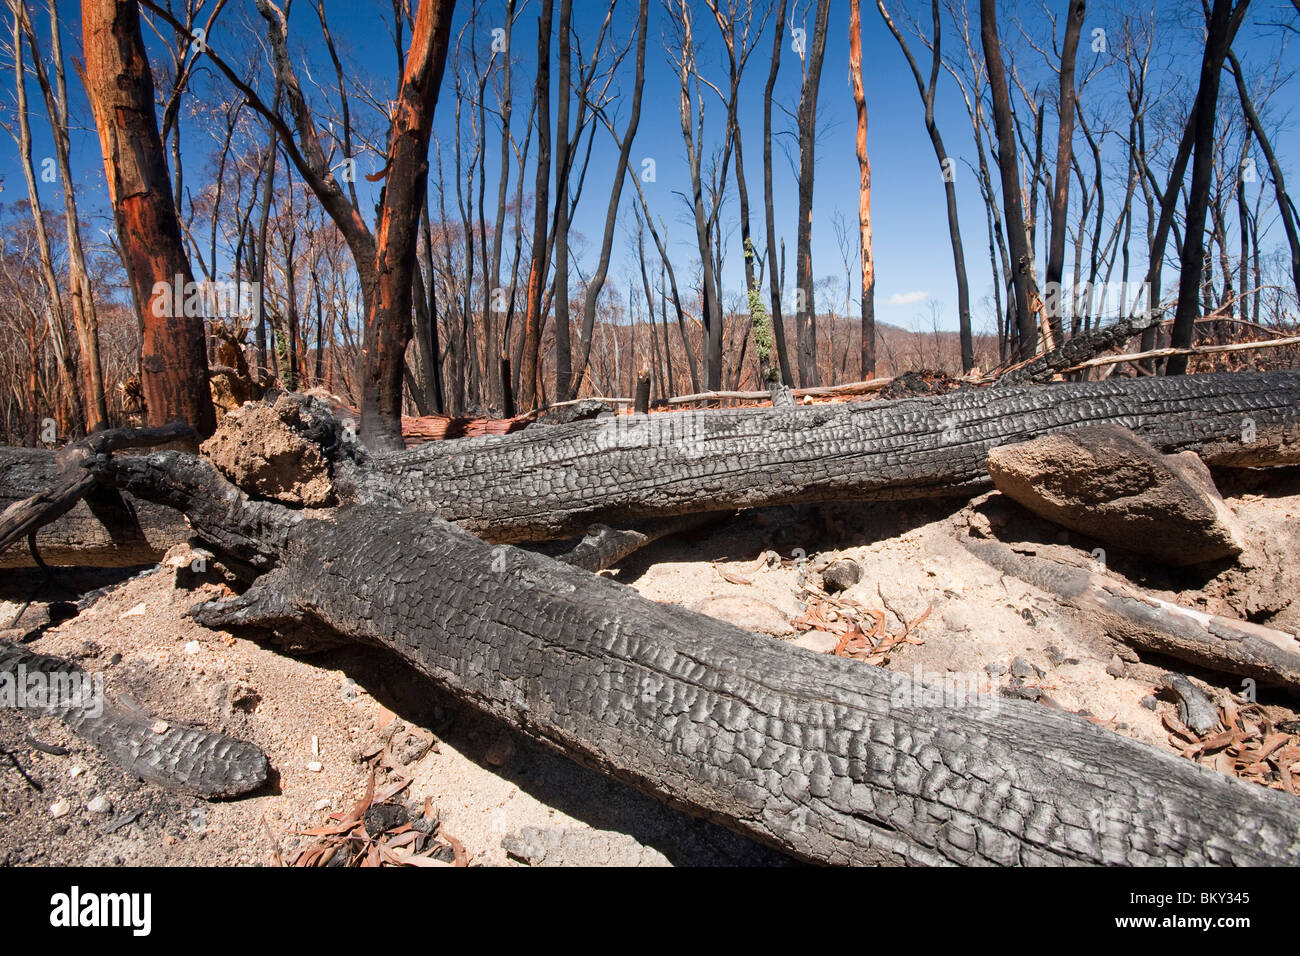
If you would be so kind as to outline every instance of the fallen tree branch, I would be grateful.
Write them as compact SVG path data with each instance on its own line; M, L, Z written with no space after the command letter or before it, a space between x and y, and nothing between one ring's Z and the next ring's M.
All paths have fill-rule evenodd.
M865 394L880 390L893 381L893 376L835 385L791 389L794 398L813 397L835 397ZM724 400L753 401L763 401L772 399L772 391L708 391L667 398L665 403L670 406L693 404ZM549 408L554 409L578 404L587 401L596 401L619 405L634 405L635 399L610 396L551 403Z
M558 560L593 573L607 569L639 550L665 537L691 530L730 516L731 512L687 515L646 523L638 527L614 529L604 525L593 525L578 543L568 550L551 555Z
M209 627L286 626L308 621L354 639L387 646L448 692L563 754L686 809L808 860L832 863L1300 863L1300 840L1292 796L1241 783L1051 708L1001 699L936 702L907 677L828 655L815 655L674 606L649 601L615 582L517 548L495 548L452 524L396 507L351 506L324 517L247 499L204 462L176 451L102 462L100 472L137 494L179 506L214 549L237 542L272 569L240 597L195 608L195 619Z
M997 386L1031 383L1044 383L1051 380L1053 376L1074 370L1072 367L1102 351L1123 343L1157 323L1155 316L1128 316L1099 329L1070 338L1063 345L1000 373L995 373Z
M795 398L814 397L832 397L865 394L882 389L894 380L892 376L863 381L827 386L816 386L792 389L792 393ZM771 399L773 393L769 391L713 391L690 394L667 399L668 405L681 405L720 400L762 401Z
M18 705L17 696L25 698L21 706L61 719L72 731L95 746L107 759L128 772L159 785L181 789L209 798L242 796L264 785L270 772L266 755L252 744L225 735L156 718L103 699L102 679L92 680L91 675L62 658L34 653L20 645L0 640L0 699L10 694L9 706ZM28 701L37 674L44 689L42 701Z
M961 536L961 542L970 552L992 566L1052 594L1066 604L1098 615L1109 632L1119 639L1143 651L1160 654L1215 671L1254 679L1265 684L1284 687L1293 694L1300 695L1300 641L1290 634L1249 622L1211 615L1146 594L1115 579L1020 551L998 541Z
M1079 363L1062 371L1067 372L1074 372L1094 367L1180 355L1202 355L1255 350L1300 345L1300 335L1264 341L1231 343L1227 344L1178 348L1164 348L1129 354L1096 357Z
M196 441L195 433L188 425L177 424L143 429L116 429L97 432L52 454L26 449L0 450L0 495L11 500L0 516L0 552L67 514L96 488L96 479L83 465L96 456L108 454L115 450ZM157 558L156 549L128 504L113 494L98 496L84 511L89 512L51 536L37 535L37 548L51 547L50 561L61 563L68 550L77 551L82 563L91 563L89 552L104 552L102 565L146 563ZM173 516L158 516L151 523L166 539L176 532L183 536L184 525ZM0 567L24 562L18 552L6 553ZM19 500L12 500L17 490L34 486L36 490Z

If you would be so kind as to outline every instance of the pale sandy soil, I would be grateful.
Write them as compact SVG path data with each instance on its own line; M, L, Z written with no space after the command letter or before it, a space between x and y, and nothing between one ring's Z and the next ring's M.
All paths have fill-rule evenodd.
M34 650L73 658L85 669L104 673L110 695L126 694L145 710L252 740L265 750L276 773L272 788L239 801L209 802L142 783L108 763L55 719L31 720L20 712L0 710L0 776L0 864L267 864L301 844L301 832L356 801L374 767L380 782L410 776L399 800L437 806L444 831L461 841L474 865L512 864L501 839L525 826L605 831L615 852L580 851L567 862L649 862L681 864L777 864L786 858L719 828L694 820L524 741L445 697L398 660L377 649L345 647L297 658L267 644L204 629L184 615L189 606L222 593L219 583L178 590L171 569L161 569L121 584L76 617L46 629L30 643ZM792 623L823 598L818 571L836 557L851 557L863 567L862 580L837 598L849 615L881 610L891 634L930 611L888 655L884 666L924 677L979 680L991 693L1040 693L1057 706L1089 715L1116 731L1171 750L1161 717L1175 708L1167 699L1143 706L1170 661L1141 660L1080 613L978 561L956 542L971 513L960 501L771 509L656 544L611 573L649 598L681 604L813 646L830 647L836 639L798 634ZM1239 567L1168 575L1116 554L1110 567L1187 604L1296 629L1289 605L1296 590L1294 518L1300 506L1300 484L1290 478L1256 490L1249 481L1226 490L1229 504L1252 531L1252 548ZM10 623L38 578L8 571L0 589L0 628ZM1090 546L1037 525L1015 511L1000 534L1051 534L1047 547L1077 552ZM25 735L68 748L68 756L51 756L29 746ZM1236 681L1193 671L1212 691L1236 690ZM1295 718L1286 698L1263 699L1277 719ZM109 799L112 811L94 814L86 806L97 795ZM70 811L56 819L49 808L62 800ZM998 513L998 502L988 502L980 513Z

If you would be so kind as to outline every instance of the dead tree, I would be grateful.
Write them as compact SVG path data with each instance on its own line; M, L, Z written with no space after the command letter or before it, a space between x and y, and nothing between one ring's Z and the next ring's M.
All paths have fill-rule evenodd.
M1249 93L1240 63L1232 50L1228 49L1226 54L1235 82L1240 102L1248 124L1247 137L1253 136L1263 152L1268 165L1273 184L1279 214L1290 251L1292 275L1298 301L1300 301L1300 227L1295 207L1286 189L1283 171L1257 113ZM1244 277L1241 283L1243 292L1247 289ZM1247 232L1243 226L1243 236Z
M859 189L859 236L861 295L861 351L860 374L863 380L874 378L876 367L874 299L875 274L872 244L871 205L871 170L867 147L867 117L862 66L862 32L860 0L850 0L849 40L850 44L850 74L857 118L856 150L860 176Z
M542 0L538 22L537 63L534 99L538 140L534 194L534 217L530 263L519 374L518 403L522 410L531 410L538 405L542 314L542 298L548 270L547 251L547 224L549 204L549 172L551 161L550 98L550 54L553 10L553 0Z
M1058 116L1058 136L1056 156L1056 166L1050 209L1050 230L1045 279L1048 295L1060 287L1064 265L1064 257L1070 185L1070 173L1073 156L1073 138L1076 109L1075 66L1077 49L1086 7L1085 0L1070 0L1061 51L1057 110ZM1060 315L1045 317L1053 323L1058 343L1062 341ZM1064 301L1058 291L1058 301Z
M996 17L996 0L980 0L980 32L992 99L997 141L997 160L1001 176L1005 224L1011 260L1012 303L1016 320L1017 338L1016 358L1028 360L1037 350L1037 328L1033 306L1033 262L1027 239L1022 201L1017 147L1005 66L1003 61Z
M702 164L704 129L704 102L699 90L701 84L695 59L695 43L690 8L686 0L675 0L670 11L681 49L675 64L678 77L680 126L687 157L691 193L688 204L692 215L701 271L701 318L705 331L703 352L705 388L719 391L722 386L723 344L723 316L712 229L718 211L715 206L712 216L705 210ZM727 165L723 162L720 173L725 177ZM697 95L692 95L693 84Z
M614 181L607 209L598 263L585 291L580 344L580 357L576 370L572 375L567 392L556 394L559 400L576 398L588 366L599 297L603 289L608 272L617 217L625 176L634 175L629 166L630 151L639 125L645 74L645 50L648 27L648 0L640 0L636 37L636 62L631 113L623 135L619 142L619 155L614 172ZM651 328L653 337L653 316L651 316Z
M255 0L266 25L278 88L292 116L293 128L233 68L210 45L203 54L272 126L284 151L346 240L357 270L365 315L361 396L364 439L376 448L400 447L400 419L405 348L411 337L411 290L419 215L427 185L427 150L433 113L445 63L455 0L420 0L410 47L404 60L402 79L391 117L377 240L356 205L334 175L312 111L303 92L289 52L286 13L271 0ZM180 21L155 0L141 0L156 17L189 35Z
M32 153L32 136L26 96L26 81L21 24L25 11L11 4L13 19L12 37L18 131L15 135L20 156L40 262L40 275L45 288L45 318L57 370L59 389L56 413L58 423L63 429L79 432L84 424L81 392L73 357L67 340L61 291L55 273L53 255L43 209L37 188ZM34 59L39 61L39 48L33 46Z
M780 64L787 23L787 0L778 0L770 67L765 89L763 105L764 128L763 135L764 194L767 254L767 267L770 297L770 311L782 385L788 388L793 387L794 381L789 360L781 302L784 262L778 262L778 243L775 225L773 194L772 135L772 101Z
M207 379L207 358L202 317L185 314L184 300L193 280L169 186L168 172L154 111L154 87L141 32L137 3L112 0L89 0L81 6L86 87L98 129L120 246L143 322L144 339L141 369L147 423L158 426L182 420L204 436L215 430L215 416Z
M934 105L939 71L942 61L942 32L938 0L931 0L933 36L927 43L933 53L928 81L924 80L917 64L904 38L887 11L882 0L877 0L878 11L906 57L924 106L925 125L938 161L945 190L949 232L957 284L959 327L962 367L964 372L971 372L974 362L968 284L958 217L955 183L956 178L954 161L948 155L935 119Z
M807 54L797 117L799 150L798 187L799 212L796 227L797 246L796 259L796 332L800 385L806 387L818 385L816 310L814 296L811 246L817 99L819 91L828 25L829 0L818 0L810 49ZM805 39L799 46L800 59L804 61Z
M41 58L36 35L23 0L10 0L33 53L33 68L44 99L54 143L54 157L62 184L69 277L69 296L79 349L78 367L86 431L91 432L107 426L108 416L100 354L98 321L81 238L81 226L71 170L68 125L68 101L59 16L55 0L49 0L48 11L53 81Z
M1166 451L1194 449L1211 465L1279 464L1300 459L1299 445L1288 445L1300 422L1300 371L1259 374L1229 373L1167 379L1127 379L956 392L943 396L902 401L694 411L590 421L526 430L506 437L430 443L374 460L356 476L362 498L400 501L406 508L435 514L496 542L544 540L582 534L592 522L612 526L688 513L811 502L966 495L988 484L983 459L990 447L1093 421L1120 420ZM1246 419L1255 422L1256 441L1243 441Z
M1193 345L1195 320L1200 313L1199 294L1202 279L1205 223L1213 165L1214 137L1219 84L1223 64L1237 27L1244 17L1249 0L1215 0L1208 18L1208 28L1195 109L1193 166L1185 216L1185 232L1181 260L1179 295L1171 336L1171 347L1185 348ZM1185 373L1188 361L1187 355L1174 355L1166 363L1166 375L1180 375Z
M412 284L420 211L423 207L428 177L428 149L433 116L444 69L455 0L420 0L401 84L392 112L385 186L380 204L375 297L365 330L365 367L362 374L362 431L371 447L378 449L401 449L401 417L406 348L412 336Z

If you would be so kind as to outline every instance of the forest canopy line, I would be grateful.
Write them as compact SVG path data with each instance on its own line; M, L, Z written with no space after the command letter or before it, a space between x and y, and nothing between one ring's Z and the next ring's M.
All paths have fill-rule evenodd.
M1137 316L1144 351L1293 336L1300 307L1300 215L1287 191L1300 141L1290 123L1300 2L1052 2L1040 6L983 0L395 0L391 3L267 0L6 0L0 55L11 79L0 112L14 148L4 150L0 298L0 425L5 443L49 446L103 427L184 421L209 434L225 402L279 386L322 389L360 411L362 439L375 450L401 448L403 415L507 416L590 395L631 396L646 377L652 402L698 392L837 385L921 370L981 376ZM1124 372L1183 374L1187 355L1158 355ZM1219 352L1229 362L1253 362L1250 352Z

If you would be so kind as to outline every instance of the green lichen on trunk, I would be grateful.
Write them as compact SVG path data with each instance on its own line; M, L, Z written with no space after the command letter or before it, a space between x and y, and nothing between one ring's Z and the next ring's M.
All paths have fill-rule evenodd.
M765 382L774 383L779 382L779 369L773 366L771 359L774 343L771 323L761 289L757 284L747 290L748 304L752 322L752 333L762 378ZM745 258L753 260L758 259L751 239L745 239Z

